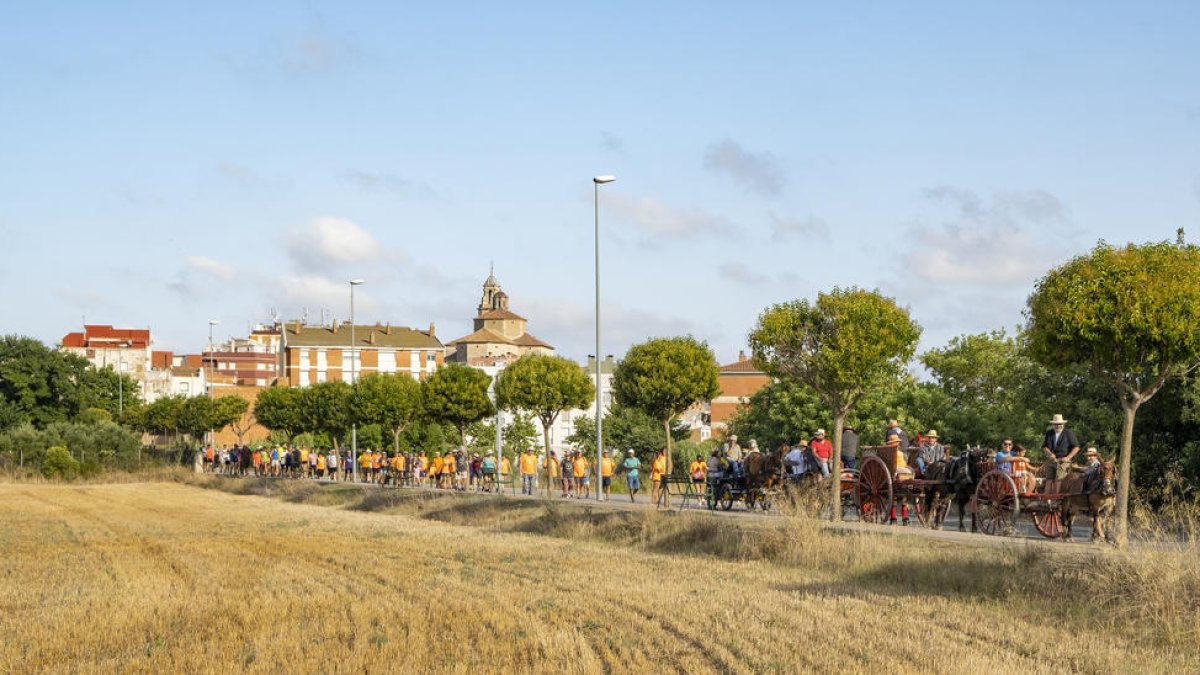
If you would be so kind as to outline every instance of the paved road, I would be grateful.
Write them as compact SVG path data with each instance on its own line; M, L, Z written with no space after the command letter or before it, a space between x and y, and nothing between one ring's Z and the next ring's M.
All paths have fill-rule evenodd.
M924 528L914 516L909 526L895 525L879 525L859 523L852 510L848 510L842 523L824 523L825 527L850 531L869 532L902 536L922 536L940 540L989 545L1008 545L1016 541L1061 545L1061 542L1048 540L1037 532L1028 516L1023 514L1018 517L1016 530L1011 536L1001 537L970 532L970 515L965 516L965 532L960 532L956 508L952 508L945 521L943 530L937 531ZM641 510L655 508L648 494L641 493L633 501L626 494L614 494L604 501L598 501L594 494L589 498L562 498L560 490L554 490L547 499L544 486L532 495L520 494L519 487L514 491L506 488L501 493L505 498L560 503L619 510ZM719 510L709 512L702 501L690 500L687 506L683 506L681 497L672 497L670 510L680 512L710 513L718 517L771 520L780 517L779 511L747 511L739 501L727 512ZM1078 518L1072 532L1077 544L1086 544L1090 537L1090 525L1085 518ZM453 491L426 487L404 487L389 486L382 488L437 494L458 494ZM363 489L380 489L375 485L363 484ZM329 484L330 480L317 480L318 483ZM339 480L339 484L350 485ZM488 494L472 492L466 494Z

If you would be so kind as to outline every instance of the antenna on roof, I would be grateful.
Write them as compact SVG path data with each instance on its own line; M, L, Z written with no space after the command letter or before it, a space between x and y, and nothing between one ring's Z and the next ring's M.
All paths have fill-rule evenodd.
M301 320L302 324L307 325L308 321L309 311L307 307L303 307L302 310L302 315Z

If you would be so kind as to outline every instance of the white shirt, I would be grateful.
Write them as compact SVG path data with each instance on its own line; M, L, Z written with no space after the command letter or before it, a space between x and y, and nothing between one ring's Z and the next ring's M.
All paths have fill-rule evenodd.
M785 461L792 463L791 470L792 475L799 475L804 473L806 469L803 448L797 447L791 450L785 457Z

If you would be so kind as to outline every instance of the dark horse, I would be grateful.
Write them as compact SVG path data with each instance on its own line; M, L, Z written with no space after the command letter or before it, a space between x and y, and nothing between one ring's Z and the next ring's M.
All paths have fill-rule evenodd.
M955 482L951 475L955 469L954 460L940 460L927 466L921 476L922 480L933 482L923 489L921 494L918 498L922 500L923 513L928 514L928 525L933 529L941 530L956 490Z
M945 480L948 482L948 487L953 490L954 502L957 506L959 519L959 531L965 531L965 515L968 505L973 497L977 484L982 476L984 461L994 453L982 448L968 450L949 461ZM971 532L978 531L975 511L971 509Z

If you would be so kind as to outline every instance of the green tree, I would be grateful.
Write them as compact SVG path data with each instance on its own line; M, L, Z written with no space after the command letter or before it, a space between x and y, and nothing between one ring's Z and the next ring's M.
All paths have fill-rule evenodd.
M205 395L199 395L186 398L182 403L178 417L178 429L189 436L190 440L194 441L212 429L215 418L215 402Z
M593 382L579 365L563 357L532 354L523 357L505 368L498 377L495 388L498 405L502 409L531 412L540 420L543 430L543 447L549 449L549 429L562 411L586 408L593 400ZM550 493L549 461L545 462L547 497Z
M818 294L815 304L802 300L774 305L763 312L749 338L756 365L772 377L801 381L812 388L829 409L833 417L833 477L840 474L841 437L848 415L870 389L900 376L914 352L921 333L920 327L910 318L908 311L880 293L851 287ZM839 480L831 480L831 516L835 521L841 518Z
M718 383L719 368L709 347L690 336L653 339L632 347L615 370L612 383L616 401L620 404L639 409L658 420L666 437L667 473L672 472L671 451L671 426L676 417L695 403L714 398L720 391Z
M257 395L253 414L260 424L274 432L280 432L286 436L286 440L289 444L294 436L306 430L302 422L302 390L277 386L260 390Z
M659 420L638 409L616 403L605 414L602 430L604 447L617 449L619 453L632 449L641 461L648 464L656 453L666 447L667 443L663 428ZM589 456L595 456L595 424L593 416L583 415L575 419L572 433L565 438L565 442L577 448ZM672 445L689 437L690 431L686 424L679 423L671 428Z
M340 441L352 428L352 387L339 379L315 384L300 390L299 419L298 429L312 433L324 433L332 440L335 449L340 450Z
M741 439L756 439L762 449L773 449L785 442L792 444L811 437L815 429L827 426L829 411L810 386L796 380L772 380L752 395L747 403L740 404L729 424L730 433L735 434Z
M228 395L215 398L209 426L216 434L228 427L234 427L234 431L238 436L238 442L241 443L244 431L237 431L243 427L237 426L247 414L249 407L249 402L240 396Z
M72 479L78 476L80 472L80 463L74 458L66 447L60 446L54 446L47 450L45 459L42 465L42 473L47 477L58 477L68 479Z
M433 373L424 383L424 398L425 412L434 419L451 424L458 430L460 444L466 446L466 430L469 425L492 414L494 410L488 396L489 377L481 371L463 364L450 364Z
M376 424L391 431L394 453L399 453L401 436L405 428L421 414L421 384L407 375L378 373L368 375L359 380L355 386L354 404L357 418L361 423Z
M179 396L162 397L143 407L137 412L136 419L129 420L138 428L150 434L158 435L177 434L181 428L181 413L185 397Z
M122 379L111 369L96 370L82 356L50 349L34 338L10 335L0 338L0 430L28 421L40 429L51 423L75 420L89 408L103 408L115 417L118 411L118 379L133 393L129 398L136 399L137 386L127 376Z
M1171 379L1183 376L1200 363L1200 269L1200 248L1182 242L1182 231L1179 241L1115 247L1101 241L1089 254L1078 256L1039 279L1027 305L1029 348L1034 357L1051 368L1061 369L1080 364L1114 387L1124 415L1120 445L1116 536L1123 545L1127 536L1132 444L1137 410Z

